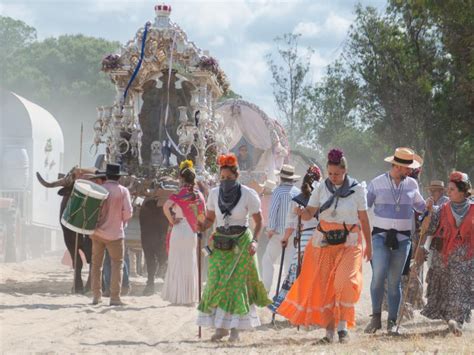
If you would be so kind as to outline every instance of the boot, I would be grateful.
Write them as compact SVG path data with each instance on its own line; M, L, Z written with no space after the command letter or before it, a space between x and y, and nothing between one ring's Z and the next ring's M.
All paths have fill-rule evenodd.
M381 320L381 313L373 313L372 316L371 322L368 324L364 331L366 333L371 334L375 334L378 329L379 331L382 327Z

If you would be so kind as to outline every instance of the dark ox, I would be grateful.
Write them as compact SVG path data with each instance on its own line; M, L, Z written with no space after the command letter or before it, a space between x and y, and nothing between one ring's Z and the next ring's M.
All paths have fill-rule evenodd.
M90 289L90 274L84 288L84 286L81 274L83 265L82 259L79 254L80 249L84 254L88 263L90 264L92 253L92 243L88 236L80 234L77 237L77 248L75 256L76 240L76 232L72 231L61 224L65 243L73 261L77 259L77 264L75 268L74 283L73 291L76 293L84 293ZM36 175L39 181L45 187L50 188L61 187L57 194L63 197L61 202L59 219L61 217L69 199L74 186L74 182L78 179L84 178L95 172L96 168L88 169L83 169L75 167L64 177L53 182L46 182L37 171Z

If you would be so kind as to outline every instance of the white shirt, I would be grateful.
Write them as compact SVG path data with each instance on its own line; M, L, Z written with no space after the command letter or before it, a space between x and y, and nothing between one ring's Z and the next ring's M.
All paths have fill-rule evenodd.
M336 201L327 209L319 214L319 219L332 223L345 223L348 225L359 224L358 211L366 211L367 207L366 188L361 183L352 188L355 192L347 197L339 199L336 211L336 216L332 216L331 214L334 210ZM323 182L313 192L309 201L308 206L318 208L324 204L332 195L326 186L327 185ZM358 239L358 233L354 232L349 234L345 245L352 246L357 245ZM320 245L322 238L322 234L317 229L313 237L313 245Z
M231 216L228 217L228 222L229 226L244 226L248 227L249 223L249 216L261 212L261 204L260 199L256 191L244 185L241 185L241 190L242 194L240 200L231 212ZM211 191L208 197L207 205L207 209L215 212L217 227L225 226L224 217L220 210L218 205L219 187L214 187Z

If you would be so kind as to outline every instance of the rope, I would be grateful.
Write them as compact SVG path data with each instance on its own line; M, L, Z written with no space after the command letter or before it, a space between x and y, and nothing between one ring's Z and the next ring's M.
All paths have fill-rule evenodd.
M140 57L136 67L130 79L124 92L122 105L123 104L125 104L125 101L130 87L137 75L141 67L142 61L144 56L146 40L148 31L148 27L152 24L149 22L147 22L144 27L144 32L142 40L141 51Z

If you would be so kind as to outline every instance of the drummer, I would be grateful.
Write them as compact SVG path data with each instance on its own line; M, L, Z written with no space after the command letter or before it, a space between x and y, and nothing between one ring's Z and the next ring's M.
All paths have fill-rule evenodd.
M116 164L107 164L106 171L106 182L101 186L109 191L109 196L105 201L102 208L97 226L97 228L91 236L92 242L92 285L93 299L92 304L95 305L101 303L102 292L101 287L101 277L105 250L107 250L110 256L111 261L110 306L120 306L125 305L120 298L122 282L122 272L124 257L124 228L127 222L132 216L133 210L130 195L128 189L120 185L118 181L122 175L127 175L120 171L120 165Z

